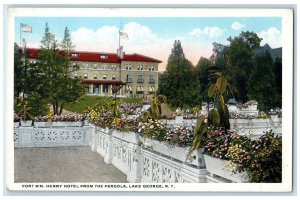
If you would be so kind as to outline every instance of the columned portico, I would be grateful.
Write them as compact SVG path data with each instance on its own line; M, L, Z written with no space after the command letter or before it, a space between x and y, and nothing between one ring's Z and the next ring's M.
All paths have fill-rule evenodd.
M117 80L84 80L84 83L88 85L89 90L88 92L89 94L100 95L110 95L108 96L114 95L113 91L113 87L118 86L116 87L120 87L124 85L125 85L125 83L121 81ZM122 95L122 92L118 91L117 93L118 95Z

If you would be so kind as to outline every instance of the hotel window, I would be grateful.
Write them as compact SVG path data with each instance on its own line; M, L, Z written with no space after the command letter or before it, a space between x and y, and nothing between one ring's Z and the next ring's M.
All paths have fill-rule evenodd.
M102 65L103 69L107 70L108 69L108 65L106 64L104 64Z
M138 75L137 83L143 83L144 82L143 77L143 75Z
M136 92L136 94L143 94L144 93L144 89L143 86L138 86Z
M155 83L154 76L153 75L149 75L149 83Z
M107 75L105 73L103 76L103 80L106 80L107 79Z
M154 66L152 65L150 66L149 67L149 71L154 71Z
M88 79L88 74L84 74L84 79Z
M149 86L148 91L149 94L153 94L155 92L155 88L153 86Z
M98 66L95 62L93 65L94 70L95 69L97 69L97 65Z
M100 55L100 58L103 59L107 59L109 57L106 55Z
M79 56L79 54L73 53L71 55L72 58L78 58Z
M132 86L128 85L126 85L125 90L126 93L132 93Z
M131 70L131 64L127 64L126 69L127 70Z
M115 80L116 78L115 74L112 75L112 80Z
M137 68L137 70L143 70L143 65L138 65Z
M117 66L116 65L112 65L112 70L117 70Z
M83 69L88 69L89 67L89 63L83 63Z
M97 79L97 75L94 75L94 79Z
M128 74L126 80L127 83L132 83L132 78L130 74Z

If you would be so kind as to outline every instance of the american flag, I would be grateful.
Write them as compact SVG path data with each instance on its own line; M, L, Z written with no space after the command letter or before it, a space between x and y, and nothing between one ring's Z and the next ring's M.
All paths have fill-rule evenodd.
M21 23L21 30L24 32L28 32L32 33L32 27L28 25L24 24Z
M126 40L130 39L128 38L128 34L124 32L119 31L119 36L124 39L128 39Z

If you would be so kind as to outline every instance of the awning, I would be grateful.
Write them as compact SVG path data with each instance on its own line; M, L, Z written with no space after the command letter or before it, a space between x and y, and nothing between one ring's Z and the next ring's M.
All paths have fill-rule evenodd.
M137 92L141 92L145 90L144 89L142 86L138 86L140 87L137 87Z
M83 83L87 84L102 85L125 85L125 83L121 81L117 80L84 80Z
M147 91L152 92L156 91L154 90L156 89L152 86L149 86L149 90Z
M128 85L126 87L126 91L132 91L132 86Z

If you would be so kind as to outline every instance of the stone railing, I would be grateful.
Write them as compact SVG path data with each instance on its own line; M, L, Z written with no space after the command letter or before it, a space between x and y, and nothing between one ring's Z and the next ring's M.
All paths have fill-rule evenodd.
M107 164L111 164L127 175L127 181L137 183L196 183L219 182L244 182L244 174L233 174L223 168L227 161L223 161L219 159L215 160L203 155L200 150L190 153L188 148L179 147L147 138L142 138L138 133L130 132L123 132L107 128L105 129L93 125L75 124L64 124L62 123L57 126L50 125L46 123L43 127L42 124L24 127L17 125L14 128L14 141L15 147L46 147L69 146L90 146L92 151L97 153L102 156ZM249 119L234 121L230 121L238 127L241 127L247 130L255 124L261 123L262 127L266 127L265 122L268 125L280 126L280 134L281 132L281 120L275 119Z
M14 130L13 134L14 144L15 147L47 147L68 146L88 146L89 144L88 140L89 136L88 126L83 126L83 123L74 122L74 123L69 122L63 123L65 122L55 123L48 123L42 122L44 123L34 123L32 127L31 123L26 126L23 126L18 123L14 123Z
M112 164L127 175L128 182L159 183L181 183L188 182L193 183L198 182L202 183L206 182L206 173L205 166L202 154L199 151L188 156L188 149L171 146L165 144L154 140L141 138L138 133L130 132L121 132L116 130L104 129L92 125L90 126L91 134L91 150L98 153L104 157L104 161L108 164Z
M268 118L264 118L242 119L230 119L230 125L231 129L235 129L236 130L238 134L244 135L251 134L254 136L258 136L262 135L265 131L272 129L275 134L280 135L282 134L282 122L281 118L277 117L277 115L275 115ZM183 125L185 126L194 124L195 126L197 122L197 119L185 119L184 120L182 116L175 116L177 117L173 120L162 119L162 122L166 124L167 127L170 127L178 125Z
M237 133L241 135L249 135L249 134L255 137L262 135L265 131L269 131L271 128L275 134L278 135L282 135L282 120L276 116L273 117L269 118L245 119L230 119L231 128L237 130Z

